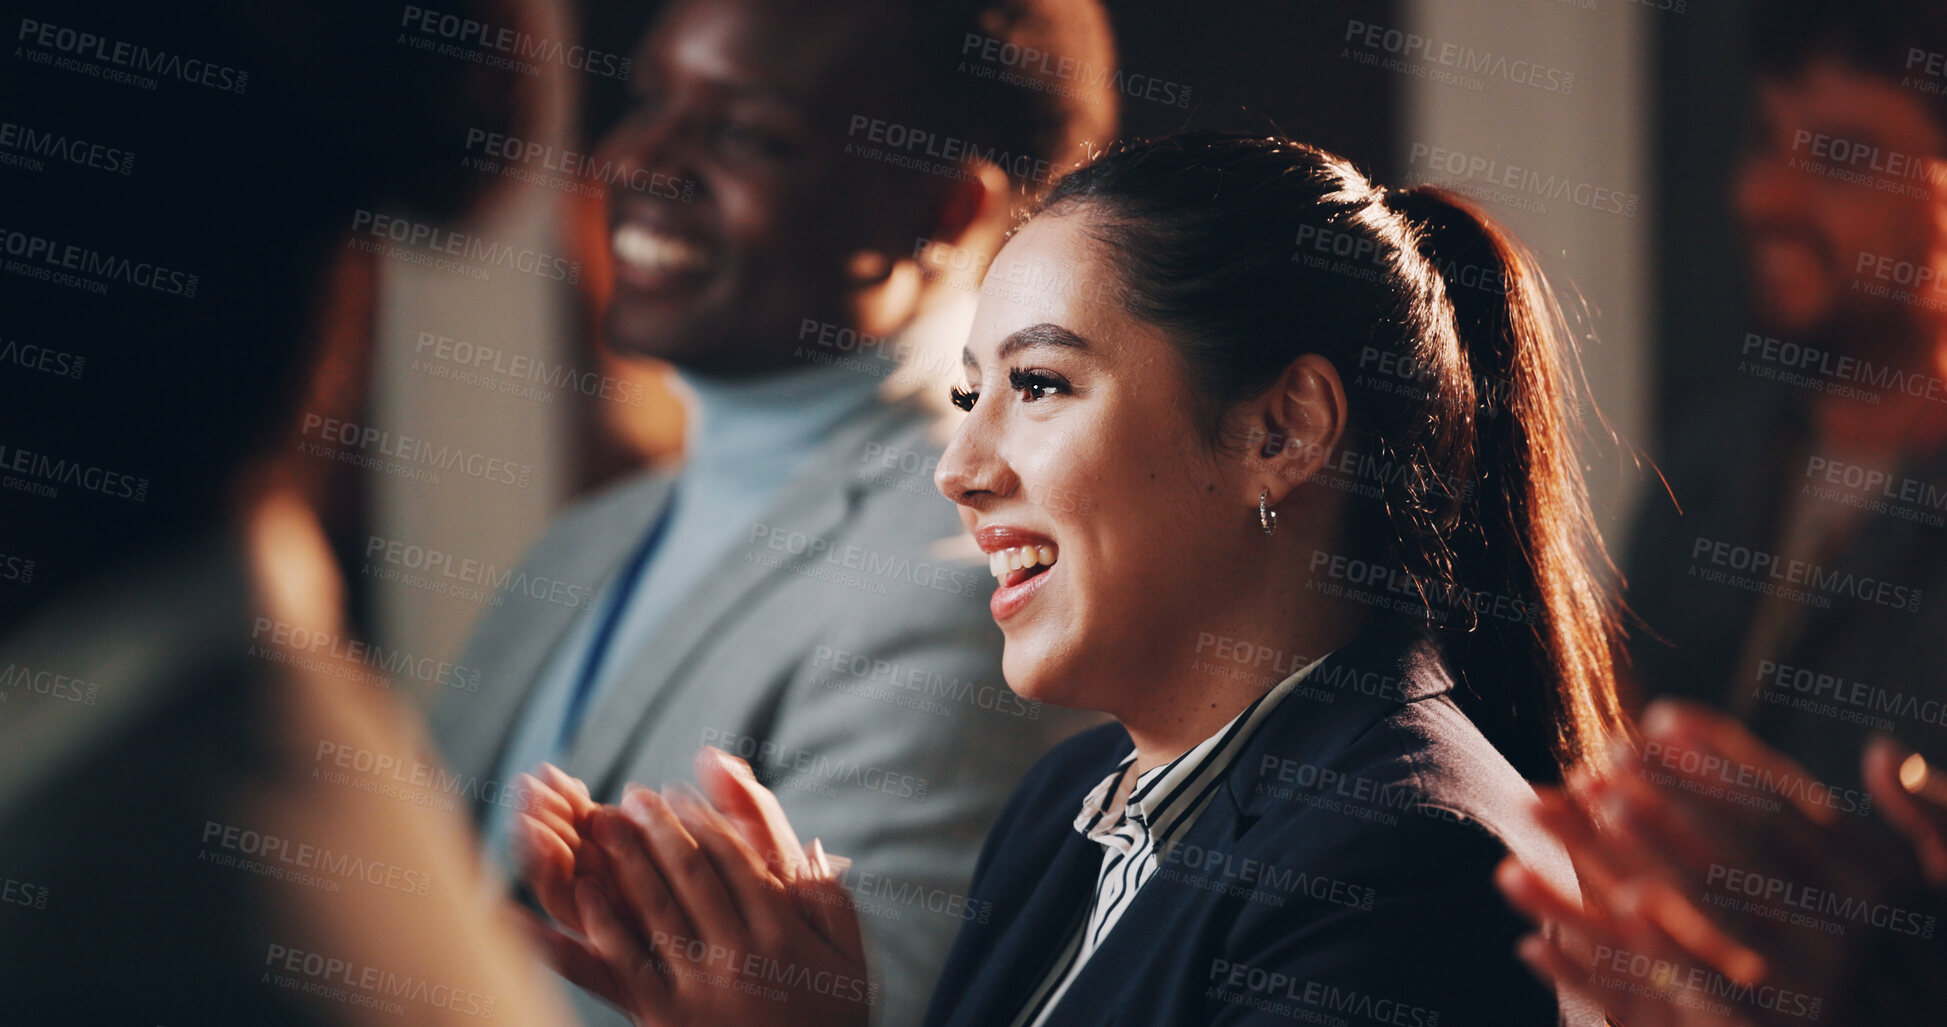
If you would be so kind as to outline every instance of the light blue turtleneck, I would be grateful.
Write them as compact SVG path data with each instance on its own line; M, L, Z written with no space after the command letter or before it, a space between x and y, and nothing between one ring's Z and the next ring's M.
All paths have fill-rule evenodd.
M735 546L836 428L871 408L882 376L854 364L846 367L817 366L747 379L723 379L684 374L682 379L694 395L687 458L674 483L675 504L660 540L630 589L612 581L578 618L528 700L496 779L505 784L544 761L560 761L562 737L572 738L580 723L569 724L571 701L600 626L620 595L628 595L595 671L593 691L580 707L578 721L597 708L663 623ZM485 825L489 851L507 863L511 812L494 804Z

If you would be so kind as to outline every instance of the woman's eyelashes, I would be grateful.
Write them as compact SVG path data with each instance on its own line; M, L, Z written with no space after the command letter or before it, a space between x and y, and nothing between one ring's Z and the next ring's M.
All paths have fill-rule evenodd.
M1008 375L1010 386L1016 391L1021 393L1024 403L1070 392L1070 385L1065 379L1050 372L1035 370L1009 369Z
M1072 387L1064 378L1051 372L1035 370L1009 369L1008 376L1010 388L1021 394L1024 403L1072 392ZM953 405L964 411L971 411L980 396L980 390L972 388L951 387L950 400Z

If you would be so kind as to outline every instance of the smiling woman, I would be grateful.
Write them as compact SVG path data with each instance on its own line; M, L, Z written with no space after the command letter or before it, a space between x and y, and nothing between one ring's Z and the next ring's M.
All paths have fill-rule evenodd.
M994 261L964 356L966 383L952 398L966 414L934 477L991 563L1008 686L1028 699L1107 712L1117 721L1061 745L1032 771L989 836L970 891L973 909L935 992L928 1022L958 1025L1238 1023L1349 1014L1386 1023L1597 1024L1601 1014L1536 983L1514 957L1522 923L1496 896L1491 873L1508 856L1570 895L1575 881L1561 848L1528 820L1532 779L1556 780L1621 723L1612 686L1613 620L1572 446L1568 360L1546 288L1519 246L1470 208L1435 190L1386 193L1332 154L1278 138L1199 134L1117 147L1061 182ZM717 754L703 777L717 805L637 791L620 811L596 808L561 781L556 813L528 822L535 888L583 937L553 936L563 968L649 1019L710 1009L747 1022L862 1022L863 1009L811 990L786 1002L739 1004L734 989L686 986L687 942L860 976L839 884L804 850L746 767ZM1305 241L1343 236L1349 260L1320 259ZM1466 268L1491 268L1491 292L1448 280Z

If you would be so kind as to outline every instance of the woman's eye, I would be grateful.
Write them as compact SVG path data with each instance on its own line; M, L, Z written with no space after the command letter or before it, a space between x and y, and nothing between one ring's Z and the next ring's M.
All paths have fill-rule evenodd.
M1010 386L1015 390L1023 393L1023 401L1028 402L1061 394L1069 391L1068 383L1059 377L1048 373L1036 371L1010 370L1009 375Z
M963 411L971 411L979 396L977 391L953 386L950 390L950 400L953 405Z

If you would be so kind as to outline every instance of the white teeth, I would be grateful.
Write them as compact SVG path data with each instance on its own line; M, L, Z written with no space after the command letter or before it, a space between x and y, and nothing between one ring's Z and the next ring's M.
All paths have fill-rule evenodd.
M683 271L701 269L706 262L703 251L689 243L674 237L655 232L636 224L624 224L617 228L612 237L612 249L618 261L639 269L655 272Z
M990 572L998 579L1004 579L1013 571L1030 568L1038 565L1052 567L1057 561L1057 548L1050 545L1027 545L995 551L989 554Z

